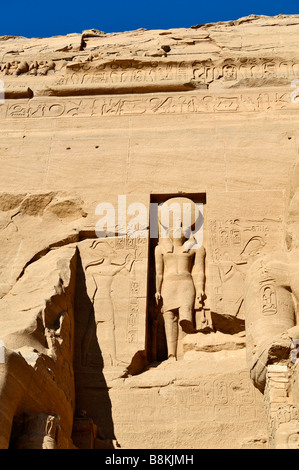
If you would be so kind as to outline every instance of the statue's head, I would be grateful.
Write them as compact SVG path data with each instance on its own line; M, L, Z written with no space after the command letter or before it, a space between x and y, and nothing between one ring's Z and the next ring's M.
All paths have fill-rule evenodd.
M170 226L169 229L169 238L172 242L174 239L181 240L183 243L186 239L186 237L182 226L180 227L176 227Z
M195 229L202 226L202 215L195 203L191 199L184 197L175 197L167 200L160 206L158 215L159 219L160 235L161 238L168 238L172 241L175 239L179 239L182 241L188 240L193 234Z

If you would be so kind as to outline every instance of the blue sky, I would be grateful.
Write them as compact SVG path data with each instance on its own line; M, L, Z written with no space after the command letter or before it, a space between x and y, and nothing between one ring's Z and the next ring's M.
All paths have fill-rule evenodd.
M189 27L193 25L211 22L233 20L251 14L260 14L272 16L279 14L299 14L299 0L261 0L241 1L191 0L187 1L181 0L164 1L160 0L147 1L127 0L79 0L68 1L59 0L41 1L23 0L1 1L0 14L0 36L7 35L12 35L30 37L47 37L72 33L80 33L85 29L95 28L105 32L117 32L133 30L140 28L155 29L167 29L179 27Z

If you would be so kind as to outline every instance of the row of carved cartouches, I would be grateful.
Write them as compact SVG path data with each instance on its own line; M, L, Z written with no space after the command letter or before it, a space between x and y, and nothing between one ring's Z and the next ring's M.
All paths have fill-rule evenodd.
M203 83L208 84L216 80L221 78L224 80L230 81L250 79L286 78L294 78L299 77L299 63L295 63L287 61L278 62L276 61L268 61L264 62L260 61L260 62L241 64L228 63L220 67L218 66L199 66L193 70L194 78Z
M199 63L194 65L185 65L179 64L173 67L171 64L140 68L115 66L102 66L98 68L86 67L79 69L72 68L69 70L75 72L68 76L64 76L57 84L65 85L68 84L75 84L118 83L150 83L158 81L177 80L189 80L204 85L208 85L217 80L221 80L225 82L245 80L248 79L293 79L299 76L299 64L285 63L266 63L241 65L227 64L219 66L205 66Z
M111 81L124 82L150 82L158 80L169 80L186 79L195 80L203 84L208 84L216 80L232 81L246 79L266 79L271 77L280 78L294 78L299 77L299 63L291 61L279 60L247 60L243 62L231 60L216 64L197 61L193 62L172 62L152 61L148 62L121 60L109 62L97 61L93 62L86 60L80 62L75 58L70 61L61 60L57 62L50 60L42 60L30 62L14 60L0 65L0 72L5 75L46 75L50 73L66 73L65 77L59 83L63 84L70 83L83 83L98 75L97 81L107 82ZM86 72L90 73L84 76Z
M103 97L95 99L77 99L46 102L38 100L24 103L14 103L2 106L0 110L3 117L10 118L70 117L83 116L112 116L125 115L198 113L223 112L254 111L266 111L270 109L282 109L297 105L290 102L290 93L269 92L269 93L248 94L225 96L206 95L198 97L194 95L190 96L182 95L171 96L142 98L136 97L125 98L115 97Z
M173 80L186 79L193 80L199 83L208 85L216 80L231 81L250 79L268 79L273 77L278 79L299 77L299 64L288 63L284 62L280 63L266 62L266 63L241 65L227 64L216 66L207 66L197 63L188 65L180 64L173 66L171 64L140 68L128 67L124 68L120 66L113 67L87 68L83 68L77 71L72 68L74 72L70 77L64 77L62 84L70 83L75 84L81 83L116 82L124 83L127 82L151 82L159 80ZM84 72L90 72L89 74Z

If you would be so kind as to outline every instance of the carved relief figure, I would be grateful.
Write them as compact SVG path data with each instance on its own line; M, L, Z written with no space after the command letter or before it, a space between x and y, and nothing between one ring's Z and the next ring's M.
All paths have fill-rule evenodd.
M115 320L113 300L111 295L112 291L112 282L117 273L118 273L125 268L130 270L134 261L129 254L121 265L112 261L111 255L107 254L101 258L86 265L86 272L91 275L94 282L94 293L92 298L95 315L95 319L98 339L100 345L103 340L109 349L109 353L111 364L114 366L118 364L117 357L117 351L115 333Z
M204 274L205 250L203 246L197 249L192 249L181 226L178 233L173 226L169 228L169 238L160 241L155 250L156 280L156 292L155 296L157 304L162 299L162 310L164 319L168 356L169 359L176 359L177 355L177 348L179 329L179 324L185 333L191 333L195 331L193 323L193 312L195 303L202 304L204 295Z
M217 313L226 313L240 318L243 317L244 303L244 285L246 274L249 267L260 254L262 253L266 246L265 240L260 236L250 236L252 230L246 228L246 224L239 220L235 220L228 223L214 221L210 226L211 236L211 252L215 265L214 290L217 295L213 300L214 302L213 307Z

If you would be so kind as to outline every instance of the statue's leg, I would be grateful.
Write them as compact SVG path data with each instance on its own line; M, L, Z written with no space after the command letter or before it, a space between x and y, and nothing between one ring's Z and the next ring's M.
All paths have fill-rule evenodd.
M106 362L112 366L116 366L118 363L116 353L115 327L114 322L110 319L111 320L101 321L97 322L96 327L96 333L99 346L101 350L104 362ZM109 342L107 341L109 338Z
M193 323L193 312L191 308L187 307L181 307L179 310L179 322L182 329L185 333L194 333L195 329Z
M167 311L163 313L165 329L166 338L168 354L168 358L172 358L172 357L176 358L177 353L178 331L178 316L175 312L171 311Z

